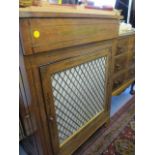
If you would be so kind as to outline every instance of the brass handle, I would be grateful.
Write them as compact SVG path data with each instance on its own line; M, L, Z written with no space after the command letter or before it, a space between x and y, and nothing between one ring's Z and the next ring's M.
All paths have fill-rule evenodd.
M30 118L30 114L26 114L25 117L25 119L29 119Z
M114 84L117 85L119 84L119 81L115 81Z
M122 53L124 49L123 47L119 46L117 48L118 53Z
M51 115L49 118L50 121L53 121L54 119Z
M122 82L120 80L116 80L114 83L114 87L118 87Z
M115 67L117 70L121 69L121 65L120 64L116 64Z

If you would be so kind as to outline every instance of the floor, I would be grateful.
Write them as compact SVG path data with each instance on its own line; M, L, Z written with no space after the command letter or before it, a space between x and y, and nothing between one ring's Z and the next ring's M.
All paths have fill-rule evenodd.
M19 155L28 155L24 150L20 144L19 147Z
M124 104L132 98L132 94L131 96L129 92L130 91L130 87L128 88L124 91L124 92L117 96L113 96L112 99L111 110L111 114L109 115L113 116ZM19 155L27 155L21 146L19 146Z
M111 114L109 115L113 116L115 113L116 112L126 103L128 102L126 101L128 101L132 98L132 94L131 96L129 92L130 92L130 87L128 87L124 92L117 96L113 96L112 98L111 109Z

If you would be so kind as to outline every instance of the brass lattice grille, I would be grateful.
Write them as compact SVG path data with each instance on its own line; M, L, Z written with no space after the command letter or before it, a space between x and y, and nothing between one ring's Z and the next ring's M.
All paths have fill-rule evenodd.
M100 112L103 111L103 107L105 96L105 87L106 69L107 57L103 57L97 59L66 70L54 74L51 79L54 99L54 103L56 108L57 126L58 126L59 138L60 144L86 123Z

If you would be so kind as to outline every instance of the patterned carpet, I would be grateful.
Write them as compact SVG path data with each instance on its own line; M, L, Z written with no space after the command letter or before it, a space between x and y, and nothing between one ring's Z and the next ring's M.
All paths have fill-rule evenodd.
M129 123L127 125L119 135L108 147L102 154L103 155L134 155L135 153L135 127L134 129L135 125L135 119L133 119L135 118L131 119Z
M134 155L135 153L135 118L134 120L135 115L134 98L132 98L129 102L122 107L111 119L110 125L106 128L103 126L83 145L72 155Z

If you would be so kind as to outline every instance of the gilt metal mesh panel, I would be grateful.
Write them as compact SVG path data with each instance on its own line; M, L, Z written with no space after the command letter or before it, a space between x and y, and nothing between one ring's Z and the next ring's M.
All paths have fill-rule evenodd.
M58 126L59 138L60 144L69 137L81 127L100 112L104 110L103 107L104 102L105 98L105 88L106 68L105 68L107 61L107 57L102 57L97 59L66 70L54 74L51 78L52 87L54 99L54 102L56 110L57 126Z

